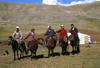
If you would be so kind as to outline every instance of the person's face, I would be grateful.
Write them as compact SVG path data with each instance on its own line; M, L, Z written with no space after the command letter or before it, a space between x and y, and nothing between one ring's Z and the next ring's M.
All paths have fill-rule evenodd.
M18 30L20 29L16 28L16 32L20 31Z
M62 29L64 29L64 26L62 26Z
M47 28L50 30L51 28L52 27Z
M75 25L70 26L73 28L74 26Z
M34 30L31 31L34 32Z

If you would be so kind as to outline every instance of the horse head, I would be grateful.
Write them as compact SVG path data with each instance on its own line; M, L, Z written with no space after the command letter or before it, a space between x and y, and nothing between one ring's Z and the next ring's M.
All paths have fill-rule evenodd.
M9 36L8 43L9 47L11 45L13 38L12 36Z
M55 40L57 40L57 36L56 33L53 33L52 39L53 38Z
M41 46L46 46L45 43L44 39L42 38L38 38L39 44L43 45Z
M75 38L75 37L72 33L70 36L70 40L74 40Z
M68 42L67 35L64 34L62 37L62 39L64 42Z

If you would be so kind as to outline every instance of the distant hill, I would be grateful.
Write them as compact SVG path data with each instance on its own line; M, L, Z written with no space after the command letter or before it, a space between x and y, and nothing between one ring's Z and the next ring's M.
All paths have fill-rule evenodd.
M70 23L68 22L73 23L71 22L78 23L83 23L89 21L100 21L100 2L90 3L91 4L86 4L71 6L60 6L52 5L36 4L26 4L14 3L0 2L0 22L21 22L28 23L26 22L30 23L28 22L41 23L57 23L55 22L60 23Z

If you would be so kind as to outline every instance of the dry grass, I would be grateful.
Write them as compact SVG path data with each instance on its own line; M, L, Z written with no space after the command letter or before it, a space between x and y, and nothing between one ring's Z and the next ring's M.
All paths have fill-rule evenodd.
M61 53L61 49L58 45L54 50L55 54L55 57L46 58L47 56L48 51L47 48L43 48L43 47L39 45L39 47L37 53L38 59L36 60L31 61L30 59L32 58L28 57L28 59L24 58L18 61L19 60L13 61L13 53L11 47L12 46L2 45L1 43L0 48L0 68L6 68L4 67L9 68L28 68L32 67L37 68L96 68L100 67L100 59L99 61L100 56L99 51L100 53L100 44L89 45L92 47L88 48L84 47L88 45L81 45L80 47L81 51L80 54L77 55L77 54L72 55L71 53L70 53L72 49L71 50L71 46L69 46L69 50L68 50L70 54L71 55L66 56L63 56L59 53ZM5 50L8 50L10 54L9 53L8 57L4 56L3 54Z

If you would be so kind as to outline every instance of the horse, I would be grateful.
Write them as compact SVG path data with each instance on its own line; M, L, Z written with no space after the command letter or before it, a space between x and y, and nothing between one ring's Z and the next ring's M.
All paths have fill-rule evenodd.
M50 55L50 49L52 52L52 57L54 57L54 52L53 51L56 45L57 39L57 37L55 33L54 32L53 36L48 39L48 47L47 45L48 51L48 58Z
M41 44L42 46L46 46L45 45L44 39L40 38L36 38L38 39L34 38L30 41L29 45L29 49L31 52L31 62L32 60L33 55L32 57L33 53L35 54L35 61L36 59L36 52L38 48L38 45Z
M69 38L71 46L72 46L72 55L74 52L78 52L76 53L78 54L79 43L77 38L76 38L74 34L71 34Z
M25 42L23 41L20 46L23 48L21 50L18 43L16 40L14 40L12 36L9 36L8 44L9 46L12 45L12 49L14 54L14 59L13 59L15 62L15 57L16 57L15 53L17 50L17 58L19 61L19 57L18 52L20 49L20 59L22 54L22 52L24 57L24 52L23 54L24 50L27 55L28 53L28 51L26 49Z
M67 50L66 49L68 45L68 42L67 35L63 35L61 39L60 45L62 49L62 56L63 54L67 55ZM64 52L65 50L65 54Z

